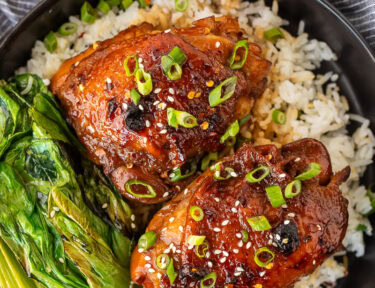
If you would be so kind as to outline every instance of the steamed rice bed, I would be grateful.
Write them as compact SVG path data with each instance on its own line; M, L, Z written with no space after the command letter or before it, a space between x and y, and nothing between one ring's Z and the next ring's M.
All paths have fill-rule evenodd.
M340 93L340 89L336 82L340 76L331 72L321 75L314 72L325 61L336 61L337 57L326 43L313 39L309 39L308 34L304 33L304 22L300 23L297 37L283 30L285 37L274 44L264 40L264 30L287 25L288 21L278 16L278 2L274 1L272 7L267 7L263 0L254 3L226 0L189 0L189 6L185 14L174 10L174 0L154 0L152 8L146 10L137 8L139 3L135 2L125 11L115 8L91 25L87 24L74 15L68 19L72 22L78 24L78 31L72 35L58 38L58 49L50 54L41 41L37 41L32 51L32 58L28 61L27 66L19 69L17 73L34 73L42 77L47 84L64 60L76 55L86 49L96 41L100 41L110 38L131 25L147 21L163 31L173 26L188 26L195 20L210 16L230 15L238 17L242 29L247 33L249 40L258 43L263 49L264 57L273 63L269 77L268 87L261 98L257 101L253 110L253 118L248 127L242 128L241 135L253 139L256 145L273 143L278 146L296 140L307 137L318 139L325 144L330 153L334 172L350 165L352 172L348 181L341 186L342 193L349 201L349 224L347 233L343 243L347 251L353 252L359 257L365 255L364 232L355 230L359 224L367 226L366 233L371 234L372 228L367 218L361 216L371 210L371 203L366 194L366 188L359 183L360 178L365 172L367 165L372 164L375 142L373 134L369 127L370 121L360 116L350 114L347 100ZM306 277L296 284L295 287L319 287L323 282L334 283L339 278L345 276L346 270L344 266L338 263L331 257L311 275ZM286 112L287 121L285 125L278 125L272 121L272 113L273 109L281 109ZM346 128L350 121L356 122L359 128L350 136Z

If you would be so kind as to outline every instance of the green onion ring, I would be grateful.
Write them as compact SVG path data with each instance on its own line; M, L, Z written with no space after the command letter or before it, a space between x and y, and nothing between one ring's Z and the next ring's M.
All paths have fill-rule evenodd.
M241 69L244 65L248 56L249 46L248 41L246 40L239 40L235 45L233 50L232 55L229 61L230 68L234 70ZM241 48L244 48L245 50L244 56L238 62L236 59L237 54L237 50Z
M237 76L233 76L225 80L211 91L209 95L209 102L211 107L215 107L219 105L232 97L235 91L236 86L237 82ZM222 97L222 90L224 90L224 94Z
M275 255L270 249L266 247L261 247L263 248L259 248L256 252L254 258L255 263L260 267L265 267L274 260ZM271 255L270 259L264 262L259 259L259 255L263 253L266 253L270 255Z
M133 56L128 56L124 61L123 65L125 70L126 76L129 77L135 75L139 68L138 56L136 55L131 55ZM134 72L131 72L129 66L128 68L128 63L130 59L134 59L135 63L135 67L133 71Z
M268 219L264 216L263 215L261 216L257 216L249 218L247 218L247 220L251 227L253 231L265 231L271 229L272 227L269 223Z
M126 191L132 195L139 198L155 198L157 195L153 187L150 185L140 180L134 179L130 179L132 180L128 180L125 186ZM131 186L132 185L141 185L147 187L149 194L138 194L132 191Z
M275 43L277 40L282 39L284 38L284 34L280 28L275 27L275 28L270 29L264 32L264 35L265 39L273 43Z
M235 122L230 125L222 137L221 136L220 143L222 143L223 144L227 139L231 137L235 137L239 132L240 129L239 124L237 119Z
M218 158L218 153L216 152L214 153L210 153L205 156L202 160L201 165L201 170L204 171L209 167L211 161L216 161Z
M257 168L256 168L251 171L245 176L246 180L250 183L256 183L260 182L266 178L270 173L270 171L269 167L265 166L261 166ZM259 176L256 179L255 174L259 172L260 171L264 172Z
M153 246L156 242L157 238L157 235L155 231L148 231L139 238L138 243L138 248L143 250L147 250Z
M170 107L167 110L167 115L168 125L173 127L177 129L180 125L186 128L193 128L197 126L198 124L196 117L184 111L182 111L176 110Z
M152 82L152 78L150 74L146 72L142 69L138 69L136 73L136 79L138 90L141 94L145 96L151 93L152 89L153 89Z
M203 212L202 208L201 208L198 206L191 206L190 209L190 213L191 217L195 220L194 221L198 222L202 220L203 220L204 216L204 212Z
M82 7L81 8L81 20L89 24L93 24L96 21L97 17L97 11L93 8L89 2L85 1Z
M301 180L295 180L291 182L286 186L285 193L285 197L289 199L290 198L292 198L300 194L301 192L302 183ZM294 193L293 191L294 187L296 191Z
M134 104L138 105L139 102L141 98L141 96L137 91L137 90L133 88L130 93L130 96L132 100L134 103Z
M206 240L201 244L196 246L195 249L195 253L199 258L203 258L205 256L206 252L209 248L209 244Z
M44 39L44 45L47 50L51 53L55 51L57 49L58 45L57 39L55 35L51 30L46 36Z
M100 0L97 6L97 9L101 11L104 14L108 14L111 9L110 5L104 0Z
M268 198L272 206L272 207L277 208L281 206L286 203L280 186L278 185L274 185L265 188Z
M286 120L286 116L285 113L278 109L277 109L272 112L272 120L276 123L280 125L284 125L285 124L287 119Z
M76 23L68 22L69 23L65 23L58 29L58 33L63 36L67 36L75 33L78 29L78 25Z
M208 274L200 281L200 287L203 288L211 288L215 287L215 283L216 283L217 276L215 272L212 272ZM207 284L204 283L209 281L211 281L211 283Z
M175 7L176 11L181 12L185 12L188 7L189 2L187 1L189 0L175 0Z
M168 255L166 254L161 254L159 255L158 255L156 259L156 263L157 267L159 267L161 269L165 270L168 266L170 262L170 259Z
M170 179L170 181L174 183L175 182L185 179L195 174L195 173L197 169L197 164L195 161L191 160L187 162L186 161L186 165L190 165L189 173L188 171L186 174L182 175L182 170L181 172L182 167L172 170L171 174L169 175Z
M306 172L305 172L301 174L296 177L295 176L295 180L299 180L303 181L308 180L312 178L313 178L321 173L321 164L313 162L311 162Z

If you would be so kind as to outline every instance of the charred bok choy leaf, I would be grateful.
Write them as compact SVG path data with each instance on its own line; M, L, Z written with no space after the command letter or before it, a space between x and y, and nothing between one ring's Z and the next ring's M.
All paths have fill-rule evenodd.
M129 269L129 262L132 245L132 231L130 225L131 210L101 171L84 157L84 150L65 122L57 103L40 78L34 75L27 74L17 76L0 87L0 106L3 111L0 122L1 131L0 156L0 237L6 243L26 272L42 287L128 287L130 282ZM6 269L0 258L0 270ZM82 151L81 157L76 151Z

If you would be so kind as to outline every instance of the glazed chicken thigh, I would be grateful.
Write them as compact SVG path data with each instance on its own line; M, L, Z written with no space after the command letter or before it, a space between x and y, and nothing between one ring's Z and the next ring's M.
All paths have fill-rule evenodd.
M236 19L228 17L217 18L211 17L196 22L194 27L164 31L158 31L151 25L147 23L129 28L112 39L94 45L83 53L65 62L52 80L51 86L53 91L58 97L81 141L87 148L90 159L102 167L119 191L128 198L148 203L165 201L189 183L191 178L186 180L194 171L194 164L205 152L215 152L221 150L224 146L220 139L233 122L249 114L254 101L265 89L270 63L262 58L260 47L245 40L245 45L234 51L236 43L245 39ZM169 72L177 74L177 77L168 75L164 69L162 58L167 55L171 61L173 51L183 58L179 66L173 66ZM245 61L238 68L228 65L233 53L233 61ZM189 172L174 178L181 171L173 172L185 164ZM214 104L210 99L216 92L218 103ZM170 124L174 116L178 124ZM124 68L129 69L128 74Z
M147 231L156 235L156 243L149 248L139 247L133 253L131 267L132 281L145 287L251 287L262 288L289 287L301 277L310 273L328 257L342 248L342 241L346 231L348 218L347 203L339 189L339 185L347 179L350 173L349 167L333 175L329 155L321 142L310 139L305 139L283 146L280 150L272 145L254 147L250 144L245 144L232 156L224 158L210 168L158 212L148 226Z

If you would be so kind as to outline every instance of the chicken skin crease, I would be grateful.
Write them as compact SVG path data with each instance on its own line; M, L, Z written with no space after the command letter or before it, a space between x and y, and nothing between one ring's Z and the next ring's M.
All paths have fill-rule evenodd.
M343 249L342 242L348 223L347 201L342 195L338 187L351 175L348 167L333 175L329 154L321 142L311 139L304 139L286 145L279 149L272 145L254 147L248 143L243 145L234 155L224 158L207 170L156 214L146 230L156 232L156 242L151 248L142 250L137 247L132 256L131 265L131 280L147 288L158 287L259 287L267 288L289 287L301 277L310 273L320 265L324 260L335 252ZM163 253L164 262L171 263L177 276L172 286L167 272L156 258ZM301 190L290 190L295 194L291 197L286 191L288 184L293 181L301 181ZM247 174L262 166L266 167L261 174L255 172L251 175L258 180L254 182ZM281 198L269 192L269 187L280 187L280 194ZM275 198L280 200L277 205Z
M261 57L261 50L258 45L246 42L236 18L226 17L217 18L211 17L197 21L193 27L168 31L158 31L150 24L145 23L138 26L133 26L107 41L95 43L92 47L74 58L67 60L52 79L51 88L60 100L69 120L81 141L87 149L91 160L102 166L104 171L112 180L117 189L128 198L147 203L155 203L165 201L182 189L194 178L195 165L205 153L220 151L225 145L219 141L231 124L249 114L256 98L262 94L266 86L270 63ZM179 65L181 78L169 76L162 64L162 57L169 55L175 47L186 57ZM231 69L230 62L235 46L240 40L247 43L236 51L234 62L244 60L242 67ZM190 114L191 118L176 118L177 124L171 124L166 111L186 115ZM216 88L223 101L214 105L209 99L209 95ZM177 169L183 170L180 177L173 173ZM221 84L229 78L234 84ZM170 71L178 74L178 69L173 66ZM137 68L141 74L131 75ZM150 78L146 85L147 74ZM127 74L124 67L130 69ZM132 97L139 97L139 102Z

